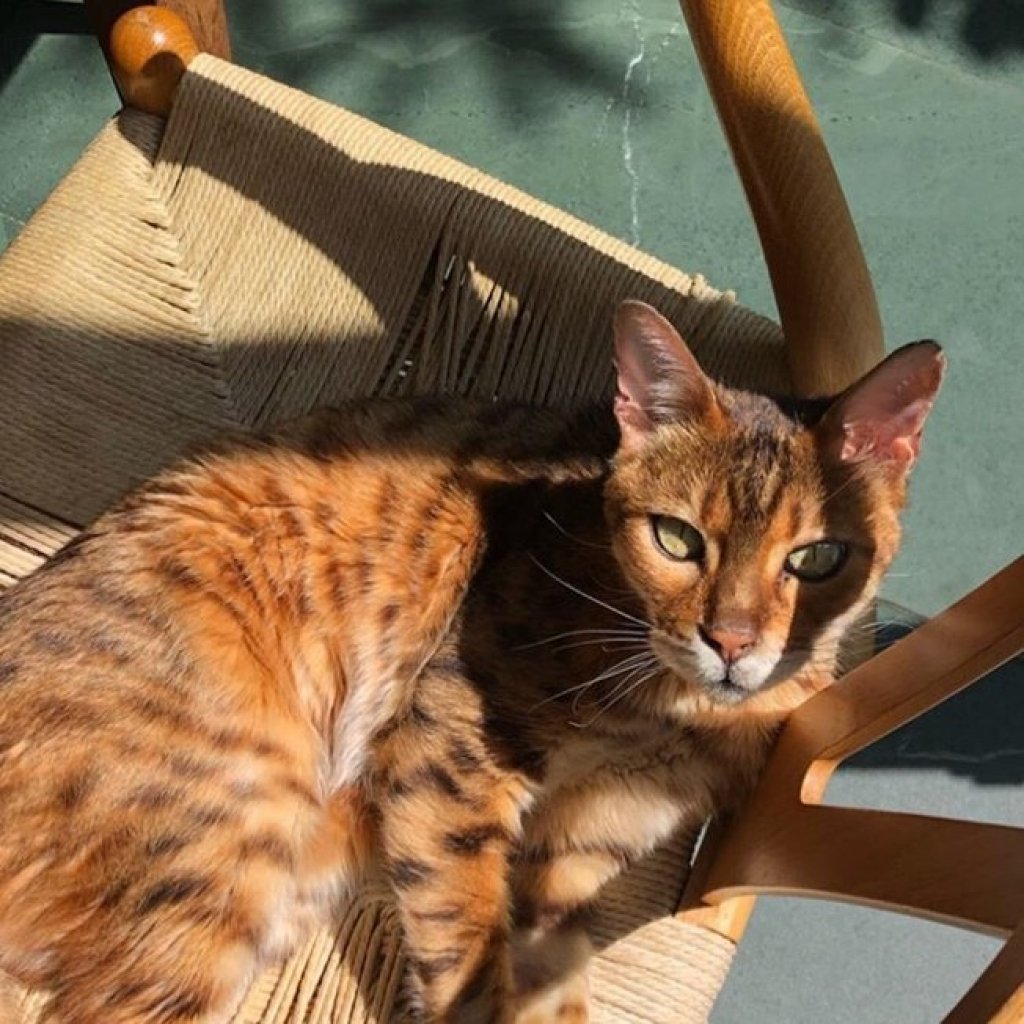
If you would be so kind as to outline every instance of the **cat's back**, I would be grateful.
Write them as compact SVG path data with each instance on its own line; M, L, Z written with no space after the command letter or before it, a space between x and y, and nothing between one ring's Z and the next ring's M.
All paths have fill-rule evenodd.
M85 698L116 693L122 703L139 704L140 678L168 693L201 668L209 675L215 665L230 675L246 650L270 672L288 674L294 652L284 638L303 639L316 620L334 630L339 622L393 617L423 603L432 588L450 600L464 585L487 540L485 514L491 489L508 491L598 475L606 438L578 417L526 407L457 400L430 399L365 402L317 413L266 437L236 439L216 445L165 471L123 499L41 569L0 597L0 723L32 704L37 737L50 721L70 727ZM192 699L205 703L228 699L196 691Z
M308 418L267 438L226 442L181 463L130 494L42 569L0 597L0 964L44 981L57 969L46 950L72 948L78 937L95 945L91 958L131 947L156 919L204 920L228 942L255 935L270 943L268 919L246 908L259 894L303 876L303 849L319 848L315 837L340 824L351 841L360 811L344 803L365 768L371 734L399 707L402 680L412 678L452 621L486 544L488 493L597 473L596 439L559 414L468 402L365 403ZM233 913L222 921L214 910L227 884L236 894ZM295 891L292 906L317 904L323 894Z

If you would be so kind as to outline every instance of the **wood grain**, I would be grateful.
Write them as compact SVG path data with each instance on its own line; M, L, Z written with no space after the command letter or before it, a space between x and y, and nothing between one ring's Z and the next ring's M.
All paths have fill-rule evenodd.
M989 966L963 998L944 1020L942 1024L1020 1024L1024 1019L1024 924L1023 922Z
M791 715L750 802L718 835L715 855L695 873L688 900L692 906L710 908L767 893L821 897L902 911L1011 939L1003 953L948 1020L957 1024L994 1019L993 1013L1010 1013L1021 999L1024 965L1019 929L1024 919L1024 828L906 814L821 805L830 776L842 760L940 703L1024 650L1024 562L1021 558L911 635L804 704Z
M799 796L806 803L822 801L827 783L839 763L959 692L1020 652L1024 643L1024 620L1021 607L1024 600L1024 558L1018 559L957 603L799 708L791 717L785 733L798 739L803 751L814 750L809 764L795 760L805 773Z
M125 104L165 118L169 114L175 91L185 70L198 51L188 26L178 15L167 9L147 6L134 8L121 16L114 24L109 37L109 61L111 70Z
M230 60L231 53L227 22L223 0L150 0L149 4L140 0L83 0L94 30L105 52L109 54L109 40L111 31L118 18L128 10L142 6L157 6L172 11L185 21L199 50Z
M703 897L708 887L708 877L718 857L722 838L727 831L728 823L718 817L710 822L698 848L676 911L676 916L687 922L713 931L735 943L741 941L756 901L755 896L739 896L712 903Z
M761 894L811 896L889 909L1006 938L1024 917L1024 829L911 814L828 806L782 806L772 801L773 817L759 816L755 827L737 828L735 840L723 846L708 879L707 902Z
M787 344L793 381L800 395L837 393L879 361L883 354L882 328L874 291L853 221L812 109L768 0L680 0L702 68L724 129L755 220L770 275Z

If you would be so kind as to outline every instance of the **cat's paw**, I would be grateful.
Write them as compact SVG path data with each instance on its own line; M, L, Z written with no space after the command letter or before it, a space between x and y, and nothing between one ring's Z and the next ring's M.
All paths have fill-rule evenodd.
M515 1024L589 1024L589 986L585 969L591 953L590 941L583 931L574 929L517 936L513 943L514 972L517 992L513 1017Z
M589 988L586 973L580 972L551 986L518 997L515 1013L513 1018L514 1024L586 1024L590 1021L589 1002Z

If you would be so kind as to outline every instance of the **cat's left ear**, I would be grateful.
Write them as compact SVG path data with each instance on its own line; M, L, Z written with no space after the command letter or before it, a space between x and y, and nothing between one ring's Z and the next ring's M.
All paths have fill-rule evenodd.
M919 452L922 429L939 390L946 364L941 348L933 341L921 341L901 347L838 397L827 410L818 428L820 434L842 462L858 462L871 459L892 463L906 471L911 467Z
M617 309L614 320L615 362L617 373L615 408L624 447L632 447L662 423L675 422L707 416L716 405L713 386L671 323L651 306L637 300L625 300Z

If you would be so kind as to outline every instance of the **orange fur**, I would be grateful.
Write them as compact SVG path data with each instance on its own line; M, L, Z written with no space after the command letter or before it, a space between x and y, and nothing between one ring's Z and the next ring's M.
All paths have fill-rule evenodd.
M562 413L455 402L373 403L315 416L268 439L228 442L169 471L129 496L0 605L0 968L52 991L51 1023L224 1021L259 965L290 950L374 864L390 872L403 917L417 1001L429 1021L586 1020L586 988L575 927L603 884L672 833L739 799L755 778L776 726L793 706L832 679L838 640L874 592L897 546L906 465L845 456L843 401L813 427L764 400L714 387L676 352L676 396L644 379L663 363L637 358L622 370L618 410L623 443L607 410ZM850 558L830 580L803 585L781 568L790 551L824 537L842 538ZM652 539L651 515L686 518L704 539L700 560L669 560ZM726 673L697 638L740 615L757 638ZM537 950L565 976L536 981ZM644 328L674 346L666 324L647 318ZM858 454L873 444L869 425L857 421Z

